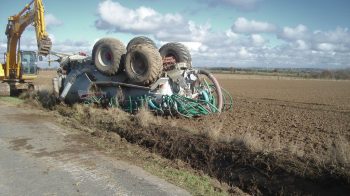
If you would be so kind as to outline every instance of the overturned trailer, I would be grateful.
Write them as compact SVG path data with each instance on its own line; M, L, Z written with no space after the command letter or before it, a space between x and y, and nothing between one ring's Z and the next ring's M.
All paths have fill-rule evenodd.
M164 45L158 50L154 42L150 39L146 37L136 37L130 41L126 47L119 40L112 38L102 38L94 45L91 56L80 54L74 55L60 56L60 66L57 77L53 79L54 91L58 98L68 104L73 104L79 102L90 104L98 105L102 107L118 107L123 109L132 113L138 110L142 107L146 107L151 110L159 114L166 115L179 115L190 117L205 115L212 113L219 113L232 107L232 98L219 84L213 75L204 70L193 69L191 57L189 50L182 43L169 43Z

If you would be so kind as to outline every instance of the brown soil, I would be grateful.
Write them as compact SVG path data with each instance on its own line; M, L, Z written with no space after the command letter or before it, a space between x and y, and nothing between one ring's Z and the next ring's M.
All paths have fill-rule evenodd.
M279 80L267 79L263 80L227 79L221 81L223 87L227 88L235 97L235 106L232 112L223 114L223 128L220 132L226 136L245 135L249 134L261 141L263 149L271 151L286 149L300 157L312 157L324 162L331 161L340 162L350 164L350 81L303 80Z
M52 88L52 78L56 77L57 73L56 71L52 70L41 70L39 73L38 77L34 80L33 79L34 86L35 84L36 89L41 90L53 89Z
M193 167L233 186L237 186L249 193L258 195L285 194L342 195L350 195L350 81L296 80L278 80L278 78L248 79L223 76L217 76L223 87L227 89L232 93L234 100L233 110L219 115L215 115L192 119L170 119L153 117L146 112L133 116L117 110L106 110L77 106L73 108L58 107L58 111L65 116L72 117L84 125L116 133L130 142L138 144L171 160L180 159L186 162Z

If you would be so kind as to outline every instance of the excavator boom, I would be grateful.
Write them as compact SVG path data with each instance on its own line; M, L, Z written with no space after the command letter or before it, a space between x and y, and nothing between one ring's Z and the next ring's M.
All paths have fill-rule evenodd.
M8 39L8 52L13 48L17 49L17 45L20 38L23 32L27 26L31 24L35 27L37 43L38 47L38 54L44 56L48 55L51 49L52 43L46 31L46 27L44 15L44 9L43 5L42 0L33 0L28 4L17 14L9 17L7 26L5 34L7 35Z

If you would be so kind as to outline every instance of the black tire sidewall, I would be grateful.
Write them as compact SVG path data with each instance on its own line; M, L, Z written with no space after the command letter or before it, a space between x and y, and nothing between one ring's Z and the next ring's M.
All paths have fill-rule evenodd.
M143 36L138 36L140 37L136 37L129 41L129 44L128 42L126 49L127 47L127 51L129 51L133 46L143 44L147 44L153 46L155 48L157 48L156 45L153 40L147 37Z
M155 78L155 71L157 76L161 71L162 65L161 58L156 48L155 47L154 49L152 45L146 44L138 44L140 45L135 45L127 52L125 60L125 71L131 83L142 85L145 85L149 84L153 82ZM132 67L132 61L136 55L141 55L143 56L142 60L144 63L147 70L142 74L140 74L136 73ZM159 57L155 58L153 53L152 52L157 52L159 56ZM152 47L154 51L151 50Z
M92 55L92 59L97 69L103 73L108 75L112 75L116 73L123 67L126 50L124 45L118 40L114 38L103 38L96 42L93 48ZM106 50L110 51L111 55L111 65L106 66L101 63L99 58L99 54L103 49Z
M162 58L163 58L171 54L171 55L175 56L176 60L176 63L184 62L186 63L188 68L191 68L191 56L189 51L186 46L180 43L174 42L170 42L172 43L168 43L162 46L159 50L160 53Z

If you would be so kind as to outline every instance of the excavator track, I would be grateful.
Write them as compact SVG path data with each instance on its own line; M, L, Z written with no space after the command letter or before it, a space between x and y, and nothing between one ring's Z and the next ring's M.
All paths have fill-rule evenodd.
M0 82L0 96L10 96L10 91L11 93L10 89L10 85L8 83L4 82Z

